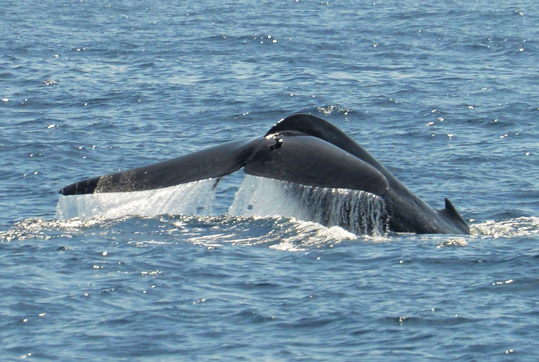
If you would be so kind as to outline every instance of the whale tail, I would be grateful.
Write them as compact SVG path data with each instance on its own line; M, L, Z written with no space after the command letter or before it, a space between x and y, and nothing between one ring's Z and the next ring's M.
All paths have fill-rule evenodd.
M139 191L162 188L209 178L217 178L231 173L243 167L247 154L251 147L252 140L243 140L223 144L173 159L133 169L92 178L74 183L61 189L60 194L68 195L115 192L126 192Z
M346 150L353 151L353 145L363 149L345 134L329 123L317 117L305 115L293 115L283 120L273 127L264 137L231 142L165 161L138 168L92 178L74 183L61 189L60 194L69 195L114 192L130 192L161 188L211 178L218 178L234 172L243 167L247 174L287 181L310 186L351 189L365 191L381 196L388 190L388 182L385 176L369 163Z

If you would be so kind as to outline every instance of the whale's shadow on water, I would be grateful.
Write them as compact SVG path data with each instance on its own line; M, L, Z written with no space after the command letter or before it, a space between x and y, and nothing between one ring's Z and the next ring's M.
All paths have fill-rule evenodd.
M234 214L264 213L278 198L291 201L280 203L279 214L317 222L329 226L340 226L355 233L371 233L376 230L399 232L453 234L469 234L470 229L449 200L445 198L445 209L438 211L433 209L408 189L360 145L333 125L318 117L305 114L295 114L279 121L262 137L240 140L223 144L170 160L134 169L101 176L74 183L63 188L60 193L66 196L93 194L93 199L86 197L84 202L97 202L94 207L86 205L86 210L97 210L101 200L115 200L117 210L129 208L144 214L143 207L135 202L133 197L119 197L117 193L143 192L153 199L152 206L161 204L166 208L170 200L162 196L163 189L172 187L189 188L182 191L186 198L177 203L179 208L173 212L185 213L185 207L190 207L189 214L211 209L210 201L221 178L242 168L247 175L239 190L252 195L236 197L229 211ZM67 208L68 203L59 201L60 216L70 216L74 211ZM265 196L257 196L258 203L251 202L257 191ZM193 185L202 186L203 192L194 192L197 188ZM86 215L78 215L84 217L94 217L91 211Z

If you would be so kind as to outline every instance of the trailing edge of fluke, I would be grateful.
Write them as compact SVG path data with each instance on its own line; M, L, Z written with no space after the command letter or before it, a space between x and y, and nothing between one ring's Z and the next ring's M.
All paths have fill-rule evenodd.
M387 229L396 232L455 234L469 234L469 227L448 199L445 199L445 209L437 212L408 189L359 144L332 124L318 117L307 114L295 114L279 121L262 137L229 142L176 158L130 170L105 175L74 183L63 188L59 193L67 195L151 190L211 178L218 178L232 173L242 168L248 174L311 186L357 190L369 192L382 198L387 212Z

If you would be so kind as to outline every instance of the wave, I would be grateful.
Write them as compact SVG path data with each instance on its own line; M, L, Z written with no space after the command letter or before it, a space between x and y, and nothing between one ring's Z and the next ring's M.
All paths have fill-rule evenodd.
M0 242L5 242L29 240L75 239L80 236L108 239L111 232L115 234L126 234L127 242L142 246L146 244L186 242L212 249L228 245L254 246L263 245L276 250L287 251L302 251L330 247L345 242L366 242L370 243L391 242L423 242L432 239L434 247L466 247L479 237L483 240L502 238L536 238L539 231L539 217L523 217L501 221L488 221L471 226L472 236L432 235L393 234L389 233L381 235L360 235L350 232L339 226L324 226L315 222L278 216L253 216L249 217L225 215L217 216L198 216L160 215L150 217L128 216L112 219L101 216L88 219L77 218L48 220L31 218L15 223L8 231L0 231Z
M81 236L97 241L101 239L109 240L111 234L126 235L126 243L141 247L151 244L165 244L185 242L213 249L228 245L254 246L265 245L272 249L284 251L299 251L333 246L342 242L362 240L378 242L390 240L384 236L357 235L337 226L327 227L314 222L299 220L295 218L273 217L209 216L193 216L162 215L155 217L127 216L115 219L100 217L89 219L76 218L61 220L48 220L31 218L15 223L8 231L0 231L0 242L6 242L32 240L62 240L66 242L71 239L76 240ZM65 249L59 245L60 252Z

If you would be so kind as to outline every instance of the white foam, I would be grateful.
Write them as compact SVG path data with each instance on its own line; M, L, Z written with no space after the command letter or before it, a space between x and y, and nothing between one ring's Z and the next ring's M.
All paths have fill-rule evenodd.
M348 240L357 240L358 237L354 234L345 230L338 226L326 227L314 222L303 221L292 218L290 223L293 227L293 232L289 232L276 244L271 246L272 249L284 251L302 251L315 248L329 246Z
M477 224L472 224L470 228L472 234L490 236L494 238L507 237L535 237L539 232L539 217L520 217L512 219L499 221L490 220Z

